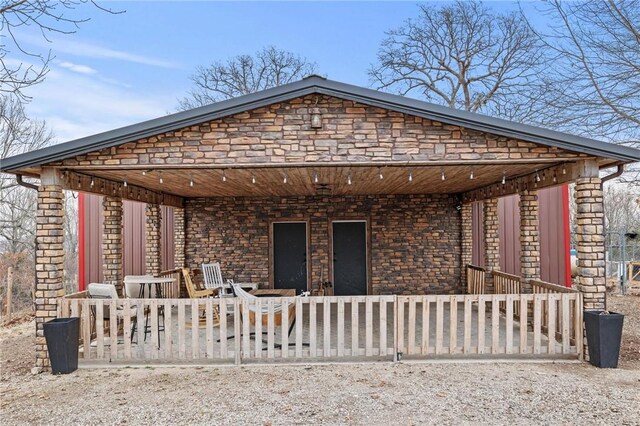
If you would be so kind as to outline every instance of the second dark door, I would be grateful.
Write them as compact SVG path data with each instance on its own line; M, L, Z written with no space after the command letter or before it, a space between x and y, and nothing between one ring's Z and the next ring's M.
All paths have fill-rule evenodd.
M273 240L274 288L279 289L296 289L296 294L300 294L301 291L307 291L307 224L303 222L281 222L273 224Z
M334 295L338 296L351 295L367 295L367 258L366 235L366 222L362 221L354 222L332 222L333 259L333 279Z

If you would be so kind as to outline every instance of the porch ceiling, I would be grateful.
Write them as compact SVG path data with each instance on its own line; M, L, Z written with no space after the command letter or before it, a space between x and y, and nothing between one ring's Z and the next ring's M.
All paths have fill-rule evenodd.
M502 181L503 175L508 179L536 172L552 165L537 163L516 163L511 164L427 166L344 166L233 168L222 169L186 168L161 169L135 170L112 169L106 170L85 170L80 173L135 185L155 191L188 198L234 196L285 196L327 194L338 195L447 193L461 193ZM473 179L469 178L473 169ZM442 181L442 172L446 177Z

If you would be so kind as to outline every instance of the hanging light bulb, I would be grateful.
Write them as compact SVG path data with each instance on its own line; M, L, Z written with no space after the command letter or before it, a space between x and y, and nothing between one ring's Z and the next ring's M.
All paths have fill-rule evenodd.
M319 181L319 177L317 171L314 171L313 177L314 183L318 183Z
M443 182L446 178L444 169L442 169L441 174L441 179Z
M379 166L378 168L378 175L380 180L382 180L384 177L382 171L382 170Z
M562 174L565 175L566 175L566 169L565 165L563 165L562 170Z
M81 177L78 177L78 188L82 187L81 186Z
M350 172L348 175L347 181L348 185L352 185L352 177Z
M164 182L162 175L162 172L159 172L159 183L161 184L165 183Z
M288 174L286 170L285 170L283 179L283 183L286 184L287 184L288 180Z
M536 182L540 182L541 179L539 174L536 170L535 180Z
M255 174L252 174L252 183L255 184L256 184L256 179Z
M146 172L144 169L142 172L143 177L144 176L146 176Z
M128 185L126 176L125 176L123 184L124 187L126 188Z
M413 181L413 176L412 171L409 172L408 181L411 182Z
M192 187L194 186L193 178L191 174L190 177L190 179L189 186Z
M227 181L226 173L224 169L222 171L222 181L225 182Z
M502 184L503 185L507 184L506 183L506 175L503 171Z
M473 180L474 178L474 172L473 168L471 168L470 175L470 179Z
M557 181L557 177L555 172L554 171L553 178L553 182L556 183Z
M90 186L90 187L94 187L95 183L95 181L94 177L91 177Z

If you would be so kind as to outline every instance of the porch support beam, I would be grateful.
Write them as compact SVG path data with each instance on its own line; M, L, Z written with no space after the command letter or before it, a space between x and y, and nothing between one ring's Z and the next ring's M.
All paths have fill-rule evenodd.
M162 222L160 204L146 204L146 256L145 258L146 274L158 275L161 271L161 220Z
M488 293L494 293L494 285L493 278L491 271L500 269L499 219L498 214L498 198L484 199L483 208L484 247L485 253L485 270L486 268L485 282Z
M462 266L461 271L461 280L460 287L461 291L465 291L466 287L466 265L471 264L472 262L473 244L472 240L473 238L472 215L472 203L463 203L461 207L461 262Z
M599 176L597 165L586 162L581 167L581 176L576 180L575 197L577 208L577 257L579 290L583 293L584 310L606 310L605 263L604 222L603 195L601 186L602 182Z
M186 244L185 235L185 208L174 208L174 244L175 248L174 255L174 268L181 268L185 266L185 242Z
M115 196L103 196L103 237L102 241L103 263L103 278L105 283L115 285L118 293L124 296L123 287L123 256L124 252L123 247L123 207L122 198Z
M35 346L36 352L35 367L37 371L48 370L50 366L49 356L44 335L44 323L57 317L57 305L58 299L64 296L63 274L64 270L64 193L61 178L57 171L48 169L43 171L37 197L36 228L36 256L35 263L36 275L35 292L36 338Z
M69 190L86 192L104 196L116 196L125 199L134 201L164 205L175 207L182 207L184 204L184 198L175 195L157 192L141 187L129 184L125 187L124 182L120 182L66 170L61 175L64 188Z
M520 256L522 287L527 293L532 292L528 280L536 280L540 279L540 251L539 228L539 212L538 191L527 189L519 192L520 226L520 239L521 251Z
M501 197L514 194L528 190L533 191L574 181L580 174L580 166L585 161L581 161L576 163L569 163L561 164L541 169L533 173L518 177L505 176L505 184L499 182L467 192L462 194L462 201L466 203L468 202L479 201L496 197Z

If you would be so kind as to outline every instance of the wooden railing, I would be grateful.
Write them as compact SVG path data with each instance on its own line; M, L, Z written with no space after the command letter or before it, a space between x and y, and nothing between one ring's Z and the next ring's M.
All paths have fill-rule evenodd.
M459 354L552 355L576 355L582 358L582 299L580 294L505 294L499 295L405 296L397 296L397 350L404 356L453 355ZM561 331L548 337L544 324L548 324L550 329L557 328ZM499 306L503 302L505 306L505 313L501 315ZM527 326L531 321L532 329Z
M537 280L531 280L530 283L534 294L578 294L578 291L570 288L558 285ZM557 300L551 300L543 302L542 306L543 318L547 318L547 312L554 310L558 311L561 316L563 313L563 306L561 306ZM547 332L554 329L554 325L543 319L542 326L546 333ZM555 325L555 331L556 335L562 334L562 330L560 324L556 322ZM570 309L569 316L573 316L576 315L575 311L575 307L571 306L567 309ZM572 327L571 332L575 331Z
M562 293L578 293L578 291L571 288L541 281L537 280L531 280L530 283L534 294Z
M166 278L173 278L176 280L174 282L167 285L163 285L164 298L180 298L180 286L182 275L182 268L174 268L176 269L167 270L161 272L156 276Z
M287 298L260 298L249 301L236 298L184 299L125 299L117 300L69 298L60 300L59 315L63 317L76 316L81 318L81 357L83 361L134 363L139 362L213 362L234 363L285 360L393 359L403 356L428 357L435 355L517 355L540 354L582 356L582 299L579 293L537 294L410 296L366 296ZM500 304L504 304L504 313L500 313ZM557 330L548 337L547 330Z
M467 294L484 294L485 290L485 269L474 265L466 265L467 292Z
M521 294L521 278L518 276L495 270L491 272L493 278L495 294Z

